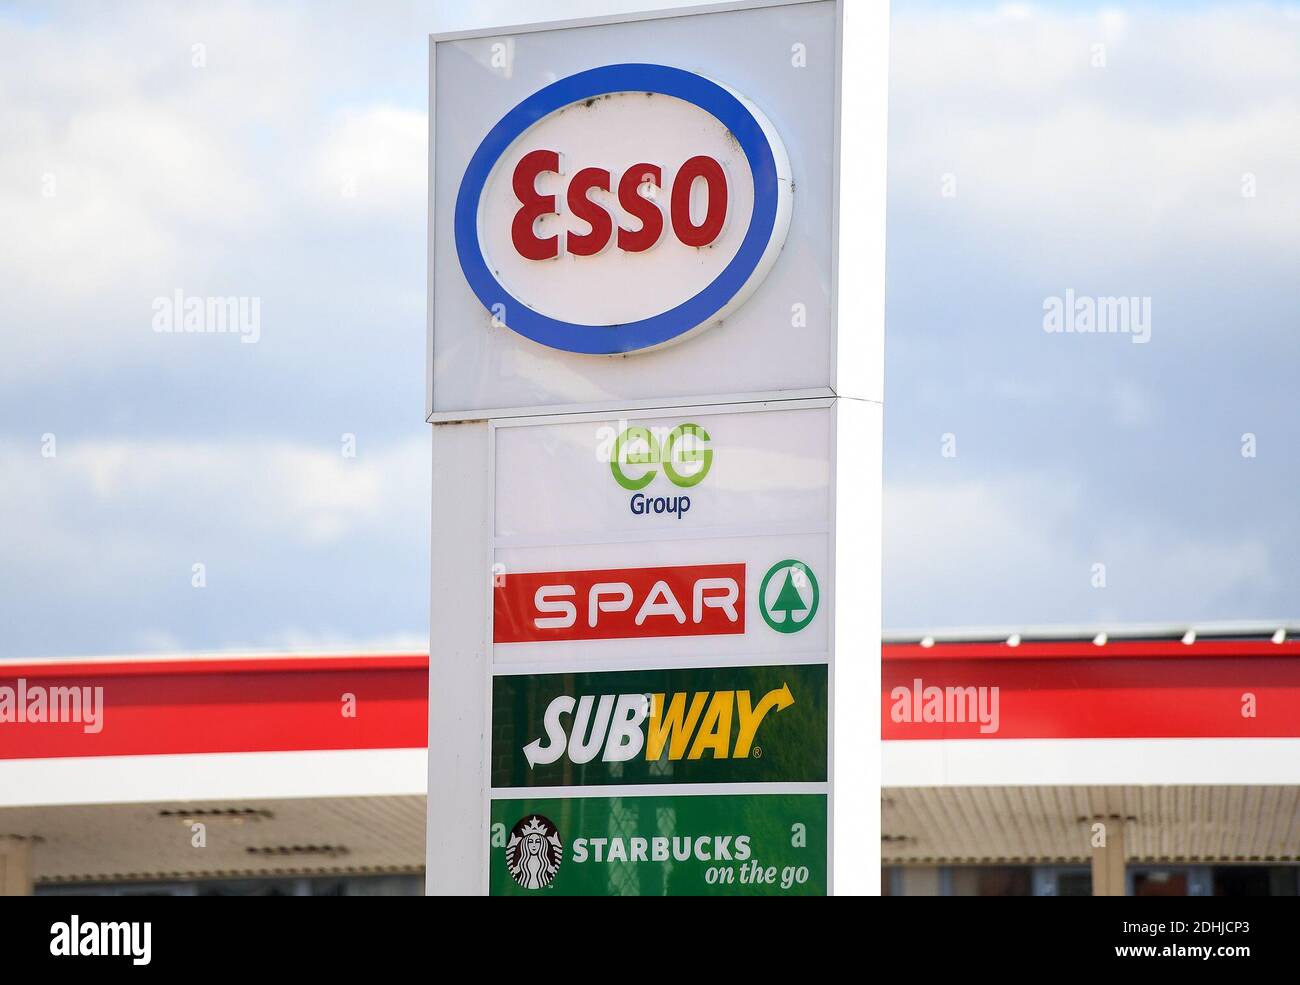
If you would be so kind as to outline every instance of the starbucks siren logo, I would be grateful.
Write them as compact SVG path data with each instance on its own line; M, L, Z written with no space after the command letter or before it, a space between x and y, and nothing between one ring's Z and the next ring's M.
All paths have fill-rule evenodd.
M781 633L795 633L811 623L819 605L819 588L817 580L811 569L801 561L788 559L771 566L762 580L758 598L761 615L769 627Z
M520 886L527 889L540 889L550 885L556 876L563 857L563 845L555 825L546 817L539 815L530 815L519 820L512 830L505 849L507 866L511 875Z

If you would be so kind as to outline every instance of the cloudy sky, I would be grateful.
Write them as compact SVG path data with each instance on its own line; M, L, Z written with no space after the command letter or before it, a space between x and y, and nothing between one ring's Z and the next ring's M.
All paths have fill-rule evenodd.
M423 424L426 35L429 31L638 6L590 0L429 4L116 4L0 4L0 587L0 657L258 647L423 646L427 638L429 425ZM884 621L889 627L1269 618L1300 616L1300 400L1296 382L1300 297L1300 4L995 4L895 2L891 73ZM175 295L259 297L261 338L155 333L156 300ZM1045 333L1043 302L1066 294L1150 298L1150 337Z

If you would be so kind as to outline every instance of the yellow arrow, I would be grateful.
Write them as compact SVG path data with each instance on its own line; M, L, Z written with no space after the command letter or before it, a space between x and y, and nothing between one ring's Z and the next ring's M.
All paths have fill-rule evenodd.
M748 757L757 731L767 714L774 709L779 711L794 705L795 701L787 682L781 688L772 690L765 694L756 707L751 708L749 691L737 691L737 708L740 727L733 753L734 758Z

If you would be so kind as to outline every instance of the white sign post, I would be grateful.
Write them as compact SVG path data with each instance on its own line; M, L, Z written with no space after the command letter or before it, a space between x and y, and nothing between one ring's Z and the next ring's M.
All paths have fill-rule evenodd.
M430 692L428 892L472 894L742 894L875 893L879 891L879 603L887 2L752 0L647 14L438 36L431 41L429 385L427 415L434 428Z

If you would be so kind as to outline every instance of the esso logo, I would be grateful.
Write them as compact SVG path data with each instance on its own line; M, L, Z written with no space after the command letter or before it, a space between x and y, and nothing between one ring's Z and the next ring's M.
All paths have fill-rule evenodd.
M583 354L627 354L674 343L724 319L751 294L776 260L789 227L793 187L787 154L774 128L757 107L724 85L683 69L651 64L614 64L555 81L523 101L495 125L473 154L459 188L454 219L457 254L468 284L497 324L547 347Z
M597 167L582 168L570 179L564 197L568 212L589 227L589 232L575 232L571 226L563 234L554 231L539 236L535 226L561 214L556 194L539 192L537 182L543 174L563 174L558 151L542 149L526 152L514 169L511 185L521 204L510 226L515 253L529 260L555 259L562 248L574 256L596 256L616 241L618 250L633 253L647 251L659 242L664 230L664 217L655 197L663 184L663 168L656 164L640 163L631 167L617 180L617 212L634 217L639 228L629 229L620 224L615 235L612 215L593 192L611 193L611 171ZM694 247L709 246L719 238L728 212L728 184L723 166L712 157L697 154L676 170L671 191L671 229L679 243ZM692 199L697 179L703 180L707 195L698 223L692 213Z

